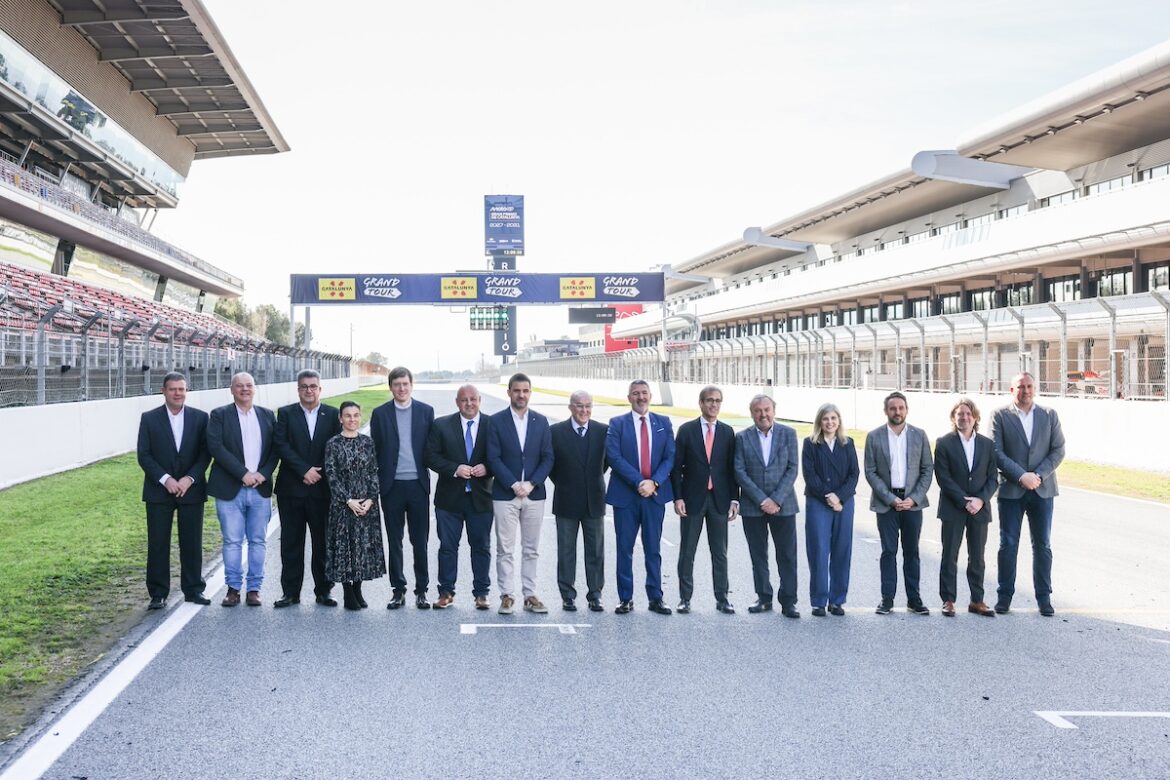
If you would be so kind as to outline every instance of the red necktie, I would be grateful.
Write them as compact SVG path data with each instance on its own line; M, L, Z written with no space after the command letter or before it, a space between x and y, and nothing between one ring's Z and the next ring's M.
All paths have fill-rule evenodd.
M705 447L708 464L710 467L713 444L714 430L713 425L709 424L706 426ZM713 480L709 475L708 486L709 491L713 489Z
M640 456L641 474L644 479L649 479L651 475L650 447L648 429L646 418L643 414L641 418Z

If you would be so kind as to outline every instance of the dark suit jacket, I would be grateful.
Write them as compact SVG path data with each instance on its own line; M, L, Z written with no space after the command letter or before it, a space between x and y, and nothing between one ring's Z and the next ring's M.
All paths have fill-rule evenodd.
M495 479L492 489L492 499L497 500L510 500L516 497L511 486L524 475L524 480L532 483L534 488L529 498L535 501L544 500L546 496L545 482L553 466L554 457L551 440L550 427L546 417L530 409L526 412L529 417L525 443L521 445L519 441L510 406L491 416L487 454L488 466Z
M275 491L278 496L294 498L315 498L328 500L330 495L327 481L324 477L325 446L327 441L342 430L338 410L334 407L323 404L318 405L315 431L311 440L303 409L299 402L279 408L274 437L274 446L281 462L280 469L276 479ZM314 485L304 485L303 478L313 466L320 468L322 479Z
M983 500L984 506L973 518L989 523L992 518L990 500L997 488L996 462L994 455L994 442L986 436L975 434L974 468L969 470L963 446L958 433L953 432L940 437L936 443L934 461L934 474L940 489L938 516L944 520L964 521L970 516L965 509L965 496L977 497Z
M589 420L583 445L571 418L551 426L550 430L554 459L550 477L554 484L553 515L576 520L604 517L605 511L605 488L604 473L607 468L605 449L608 426L595 420Z
M242 485L241 480L248 470L244 462L242 435L235 403L215 408L210 414L207 431L207 446L213 461L207 485L208 494L217 498L230 501L236 497ZM259 422L261 433L261 453L258 471L267 479L257 489L262 496L270 498L273 488L273 475L278 459L274 446L275 415L271 410L258 406L253 406Z
M764 465L756 426L752 425L736 434L735 453L735 471L741 494L740 515L758 517L765 516L760 504L769 497L780 506L780 515L794 515L799 512L799 504L794 487L798 472L797 444L794 428L777 423L772 426L771 449L768 465Z
M739 490L734 471L735 433L730 426L722 422L716 422L710 464L707 459L703 426L700 418L680 424L676 438L675 464L671 474L672 489L676 500L680 499L685 502L688 513L701 511L708 493L707 487L709 479L712 484L712 496L715 510L724 514L728 512L732 501L739 499Z
M467 459L465 437L466 422L460 413L456 413L436 419L431 427L425 447L425 457L426 467L436 472L437 476L434 499L434 507L452 512L462 512L466 485L470 482L473 509L480 512L491 511L491 495L492 475L490 468L484 477L473 477L467 480L453 476L460 465L487 465L487 445L491 423L488 415L480 413L471 459Z
M833 492L843 504L855 495L860 475L859 461L852 438L847 438L844 444L836 443L831 451L825 443L814 444L808 436L802 443L801 468L805 484L805 495L826 505L824 497Z
M370 425L371 436L374 442L378 461L380 490L382 494L388 493L393 485L397 468L400 444L395 401L391 400L375 408L371 416ZM425 460L425 444L435 417L433 407L416 399L411 399L411 443L420 485L426 493L430 494L430 479Z
M176 451L166 404L142 414L137 440L137 460L144 473L142 501L154 503L200 504L206 502L207 492L205 474L210 458L207 448L206 436L208 421L207 413L189 406L184 407L183 433L180 448ZM189 475L194 481L183 498L174 497L158 482L166 473L177 480Z
M642 498L637 491L637 486L643 479L640 468L640 457L632 412L626 412L610 419L606 443L606 456L611 469L611 474L606 495L606 502L616 507L625 507L633 505ZM669 417L648 412L648 426L651 430L651 474L649 478L660 485L652 500L663 505L673 501L674 495L670 480L675 458L675 445L673 429Z
M890 491L891 471L891 458L886 424L867 433L864 456L865 460L864 470L866 479L872 489L870 507L871 511L881 514L889 511L897 497ZM905 497L915 502L915 511L930 505L927 496L933 474L933 460L927 436L922 429L906 424L903 435L907 437L906 446L907 457Z
M1055 411L1034 405L1032 441L1030 447L1013 403L993 413L992 434L995 445L997 464L1001 474L1000 497L1010 499L1021 498L1026 491L1018 482L1020 476L1030 471L1038 475L1042 480L1035 492L1039 497L1050 498L1060 494L1055 471L1063 460L1065 452L1065 441L1058 417Z

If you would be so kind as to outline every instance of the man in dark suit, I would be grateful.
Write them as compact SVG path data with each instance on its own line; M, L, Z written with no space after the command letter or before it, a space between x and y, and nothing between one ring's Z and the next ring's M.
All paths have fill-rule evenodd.
M954 617L957 594L957 562L965 531L968 553L967 576L970 593L969 612L993 618L995 613L984 601L984 553L991 516L990 499L997 489L997 473L993 440L977 433L981 415L972 400L962 397L951 410L952 432L940 437L936 443L934 459L934 474L940 489L938 515L942 523L942 559L940 569L940 597L943 602L943 616Z
M870 507L876 514L881 546L880 566L882 599L876 610L876 614L890 614L897 586L896 558L900 536L903 556L903 573L909 611L922 615L929 615L929 610L922 601L919 588L920 574L919 542L922 524L922 509L929 505L927 494L932 479L933 463L928 438L923 430L906 423L908 405L904 394L894 391L883 401L888 423L868 433L865 446L864 471L866 479L872 490Z
M699 539L705 523L707 527L717 611L733 615L734 609L727 597L729 588L727 567L728 523L734 520L739 510L739 491L735 476L735 434L732 428L718 419L723 397L719 387L707 386L700 391L699 401L701 417L682 424L677 432L675 463L671 476L675 511L680 516L681 536L678 569L680 600L677 611L682 614L689 613L693 587L693 567Z
M271 410L254 405L255 384L252 376L244 371L232 376L230 391L235 402L215 409L210 415L207 432L208 449L213 461L208 481L208 493L216 498L216 509L222 533L225 578L228 588L222 606L233 607L240 603L240 591L245 583L242 565L242 546L246 537L248 545L248 564L246 582L246 602L248 606L261 606L259 592L263 582L267 528L271 515L272 478L277 464L277 456L274 444L275 416Z
M187 383L182 373L172 372L165 376L162 383L163 405L142 415L137 439L137 460L144 473L142 498L146 506L148 549L146 581L150 602L147 609L164 609L170 589L170 544L172 523L177 512L181 586L186 601L202 605L211 603L204 595L205 583L202 577L202 530L206 490L205 473L209 462L206 441L208 415L203 411L185 406Z
M521 582L525 611L542 614L548 610L536 593L538 550L546 496L545 482L553 466L553 454L550 427L546 417L528 408L531 391L530 378L517 372L508 381L509 408L491 416L487 451L488 467L494 478L492 493L497 546L497 580L501 593L500 614L512 614L515 601L513 557L518 534L522 549Z
M299 603L304 576L304 548L307 529L311 538L311 568L316 603L326 606L336 606L338 602L329 595L333 584L325 575L325 537L330 495L324 472L325 444L332 437L342 431L337 408L319 402L322 388L319 372L306 368L297 374L298 403L279 408L273 444L281 461L275 488L281 531L282 597L273 603L278 609Z
M773 399L761 393L750 401L749 410L755 424L735 436L734 469L741 496L740 511L751 558L757 601L747 610L754 614L772 610L773 593L770 581L768 557L768 538L770 530L775 547L779 580L777 592L783 615L789 618L800 618L797 608L797 540L795 516L800 510L794 486L798 471L796 430L788 426L774 423L775 407Z
M464 526L466 526L473 574L472 591L476 609L487 610L490 587L490 547L492 520L491 477L486 461L489 420L480 413L481 397L475 385L467 384L459 388L456 395L457 413L436 419L431 427L424 454L426 466L437 473L434 501L437 531L440 544L438 556L438 582L439 598L433 605L435 609L446 609L453 604L458 573L458 552Z
M1036 406L1034 379L1028 372L1013 377L1011 388L1013 402L993 414L992 430L1000 476L998 503L1000 530L1000 544L998 556L998 595L995 612L1008 613L1015 590L1017 554L1023 519L1027 515L1033 550L1033 583L1039 610L1042 616L1053 616L1051 570L1052 566L1051 527L1055 496L1060 494L1055 471L1064 458L1065 440L1056 411Z
M651 392L646 380L634 380L629 386L628 397L632 412L611 418L606 443L606 457L612 471L605 500L613 507L617 546L617 580L620 603L614 612L625 615L633 610L633 548L640 530L646 570L646 589L650 611L669 616L673 611L663 603L660 548L665 505L673 499L670 477L675 458L675 444L671 422L668 417L649 412Z
M397 609L405 605L406 583L403 556L403 533L407 528L413 552L416 608L430 609L427 593L429 581L427 548L430 530L428 501L430 492L430 480L424 458L425 446L434 417L434 409L426 403L412 399L413 377L409 369L399 366L390 371L388 380L393 399L374 409L369 426L378 459L381 499L388 542L389 573L392 589L392 597L387 609Z
M553 507L557 528L558 552L557 577L564 610L575 612L578 529L583 532L587 592L586 597L590 611L602 611L601 596L604 580L604 538L605 490L604 473L606 469L605 446L608 428L606 424L591 420L593 405L591 394L579 389L569 397L570 419L550 426L554 460L550 476L555 486Z

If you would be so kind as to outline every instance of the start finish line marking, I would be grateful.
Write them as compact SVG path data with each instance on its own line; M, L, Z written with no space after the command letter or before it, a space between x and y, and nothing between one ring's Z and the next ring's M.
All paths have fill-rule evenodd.
M460 635L476 635L480 629L507 628L556 628L560 634L577 634L579 628L590 628L592 624L529 623L506 623L472 624L462 623L460 627Z
M1143 711L1033 711L1037 715L1057 728L1066 729L1075 729L1079 727L1066 719L1070 717L1121 717L1144 718L1165 718L1170 719L1170 712Z

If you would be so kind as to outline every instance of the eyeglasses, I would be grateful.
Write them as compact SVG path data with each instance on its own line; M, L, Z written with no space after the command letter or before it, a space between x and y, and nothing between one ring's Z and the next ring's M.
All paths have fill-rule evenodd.
M320 391L320 385L298 385L298 389L302 390L315 391Z
M703 403L714 403L721 404L723 399L720 398L709 397L702 400Z
M573 403L569 405L578 409L590 409L594 406L590 403Z

